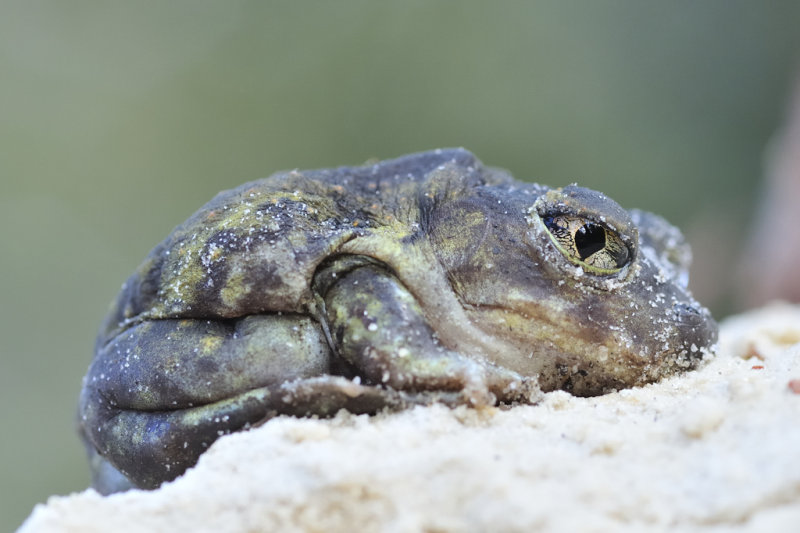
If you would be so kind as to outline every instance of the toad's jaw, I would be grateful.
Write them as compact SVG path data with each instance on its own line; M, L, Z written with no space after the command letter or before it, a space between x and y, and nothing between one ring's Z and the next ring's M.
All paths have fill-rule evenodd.
M492 363L507 368L525 376L538 376L542 390L547 391L564 388L578 395L599 395L611 390L646 384L677 372L696 367L715 340L716 325L702 316L691 325L676 318L663 342L657 342L649 331L633 333L628 326L588 328L586 322L565 311L559 314L556 306L544 306L537 307L531 306L522 312L497 306L474 306L466 311L469 318L491 337L504 339L515 349L491 351L490 356Z

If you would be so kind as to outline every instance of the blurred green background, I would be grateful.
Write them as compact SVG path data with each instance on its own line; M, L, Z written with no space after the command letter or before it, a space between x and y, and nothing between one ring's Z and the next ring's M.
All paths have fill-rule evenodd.
M487 164L506 167L518 177L559 186L573 181L605 192L625 206L654 210L680 226L695 244L694 292L719 314L730 312L734 285L731 265L747 232L760 177L765 146L781 121L800 45L798 2L703 1L401 2L263 2L194 0L126 2L1 2L0 7L0 369L0 530L13 529L46 496L84 489L88 481L83 453L74 431L75 405L81 378L92 355L93 336L111 298L148 250L215 193L280 169L353 164L441 146L467 146Z

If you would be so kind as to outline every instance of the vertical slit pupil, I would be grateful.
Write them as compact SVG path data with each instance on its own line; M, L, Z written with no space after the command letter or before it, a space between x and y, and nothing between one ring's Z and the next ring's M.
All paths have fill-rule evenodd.
M574 238L577 251L581 260L583 260L606 247L606 238L605 229L599 225L591 223L587 223L582 226L575 234Z

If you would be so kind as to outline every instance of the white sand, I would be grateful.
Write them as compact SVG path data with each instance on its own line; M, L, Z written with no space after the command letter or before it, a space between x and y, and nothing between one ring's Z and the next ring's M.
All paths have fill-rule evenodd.
M647 387L589 399L576 398L561 392L547 394L543 404L504 410L449 409L438 406L371 418L341 414L333 420L278 418L251 432L232 435L217 442L185 476L153 492L134 491L105 498L90 490L64 497L51 497L46 505L38 505L20 532L57 531L651 531L800 531L800 392L791 391L789 380L800 379L800 307L775 306L728 320L723 327L720 354L700 370Z

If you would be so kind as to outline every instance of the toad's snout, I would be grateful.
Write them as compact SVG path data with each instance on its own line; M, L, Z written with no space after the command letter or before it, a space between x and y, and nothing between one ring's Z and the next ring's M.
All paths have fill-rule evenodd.
M716 343L718 335L718 326L711 316L708 310L696 303L690 303L678 302L673 305L672 310L674 320L679 330L683 348L693 358L700 359L706 350Z

